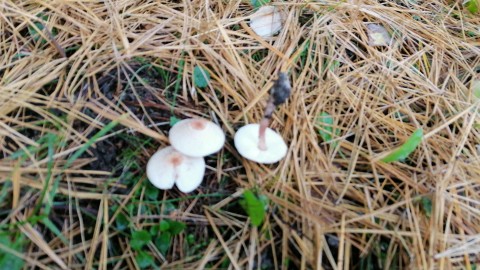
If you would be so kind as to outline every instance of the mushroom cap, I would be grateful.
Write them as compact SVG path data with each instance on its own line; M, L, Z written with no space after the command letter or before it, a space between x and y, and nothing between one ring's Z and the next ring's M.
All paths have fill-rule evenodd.
M267 127L265 134L265 140L267 148L265 151L258 148L259 136L259 132L260 124L249 124L240 128L236 133L234 139L234 143L237 150L242 156L248 159L259 163L270 164L275 163L282 159L287 154L287 146L282 137L278 133Z
M366 25L368 34L369 40L368 42L370 46L389 46L392 40L391 36L388 32L382 25L374 23L370 23Z
M252 16L250 20L250 26L255 33L260 36L264 38L272 37L275 34L281 30L282 26L282 14L277 7L268 5L266 5L259 8Z
M150 158L147 164L147 176L150 182L156 187L164 190L171 189L175 183L179 190L185 193L195 190L202 182L205 171L205 163L203 158L197 158L186 156L174 149L174 148L170 146L159 150Z
M199 118L192 119L185 119L180 121L171 128L169 134L169 141L174 148L185 155L193 157L203 157L219 151L223 146L225 142L225 135L223 131L219 126L208 120Z

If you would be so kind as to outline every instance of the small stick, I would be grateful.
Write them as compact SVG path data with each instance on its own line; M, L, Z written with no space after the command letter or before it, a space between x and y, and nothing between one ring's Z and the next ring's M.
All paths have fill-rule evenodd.
M272 115L276 107L280 105L286 101L290 95L291 89L290 82L286 73L280 72L279 77L275 82L273 86L270 91L270 97L265 108L264 115L260 123L259 132L259 139L258 148L263 151L267 150L267 147L265 139L265 133L268 126L272 117Z
M44 23L39 20L36 21L43 27L43 29L48 37L50 42L51 42L62 58L66 58L67 57L65 51L61 46L56 40L52 33L50 31L45 25Z

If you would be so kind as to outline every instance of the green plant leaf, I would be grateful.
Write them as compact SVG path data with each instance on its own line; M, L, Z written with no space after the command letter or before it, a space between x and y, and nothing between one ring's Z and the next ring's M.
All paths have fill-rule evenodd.
M430 198L426 197L422 197L421 200L422 207L427 217L429 218L431 217L432 209L432 202Z
M10 246L11 242L9 236L9 234L4 232L1 232L0 235L0 244L7 246Z
M392 162L404 160L406 158L412 153L421 142L423 138L423 130L421 129L417 129L407 140L404 144L397 148L381 160L381 161L386 162Z
M146 252L142 251L139 251L136 257L136 260L138 264L141 269L144 269L150 266L154 263L154 259L153 256L152 256Z
M463 5L467 10L473 14L475 14L479 12L480 6L480 0L464 0Z
M195 242L195 236L192 234L188 234L186 238L188 244L191 245L195 244L196 240Z
M480 99L480 80L474 80L471 85L471 89L472 93L477 100Z
M165 255L167 253L171 243L171 240L172 236L170 232L162 232L160 236L155 239L155 244L161 253Z
M340 67L341 64L340 61L337 60L333 60L330 66L330 71L334 72L338 67Z
M169 231L170 231L172 235L177 235L181 233L186 227L186 224L182 222L176 221L169 221Z
M24 265L24 261L20 258L16 256L9 253L7 253L2 256L0 256L0 269L17 270L18 270L22 269Z
M162 220L160 223L160 231L163 232L168 231L170 229L170 225L169 221L165 220Z
M265 195L262 194L258 196L258 198L264 207L265 210L268 210L269 200L269 198Z
M195 86L202 88L207 86L210 79L210 75L208 71L197 65L198 66L195 66L193 73L193 79Z
M271 2L270 0L252 0L250 1L252 5L256 8L258 8Z
M0 269L17 270L22 269L24 265L24 261L20 258L10 253L2 251L0 253ZM7 247L19 252L22 253L24 243L22 237L13 242L10 239L10 234L6 233L0 232L0 244Z
M169 120L170 120L170 126L172 127L181 120L174 116L171 116Z
M145 193L146 197L151 200L156 200L158 196L159 192L159 189L154 187L152 184L148 183L147 185L146 183Z
M150 230L149 231L149 232L151 236L156 236L160 231L160 226L158 223L157 225L151 226Z
M44 30L44 25L48 19L48 16L44 15L40 13L37 16L40 20L44 22L45 23L42 23L39 21L34 22L33 25L29 25L28 27L28 31L33 40L37 42L38 41L41 39L41 36L39 32L43 32ZM46 42L46 41L42 39L42 43Z
M47 25L49 17L42 13L40 13L36 15L38 19L33 21L33 24L29 24L28 27L28 31L31 38L36 42L40 41L40 44L44 45L48 41L43 38L42 37L40 33L45 31L45 26ZM48 30L52 37L56 37L59 31L55 28L53 28Z
M251 224L258 227L262 224L265 217L265 206L260 199L258 199L256 195L250 190L245 190L243 194L243 198L240 202L240 204L244 209L250 218Z
M145 230L142 230L138 231L134 231L132 234L132 238L130 242L131 248L134 250L139 250L150 241L151 241L151 235Z
M116 226L117 230L122 231L126 229L129 225L129 221L126 216L122 213L119 213L116 218L115 221Z
M318 131L320 136L324 142L330 142L333 138L334 133L333 128L334 120L332 116L328 113L326 112L322 112L317 118L317 122L319 129Z

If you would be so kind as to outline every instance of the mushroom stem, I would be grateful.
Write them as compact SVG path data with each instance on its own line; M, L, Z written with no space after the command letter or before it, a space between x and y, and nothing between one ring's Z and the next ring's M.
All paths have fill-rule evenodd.
M259 131L259 137L258 148L263 151L267 150L265 135L266 130L270 122L273 113L276 107L284 103L289 96L291 92L291 88L289 80L286 73L280 71L279 77L275 82L273 86L270 91L270 97L268 101L264 112L264 116L260 122Z
M265 133L268 126L274 110L276 106L274 104L273 98L270 98L267 104L265 109L264 116L261 121L260 123L259 132L259 137L258 148L263 151L267 150L267 147L265 137Z
M260 123L259 131L259 135L258 148L263 151L266 151L267 149L265 137L265 133L269 123L269 119L263 118Z

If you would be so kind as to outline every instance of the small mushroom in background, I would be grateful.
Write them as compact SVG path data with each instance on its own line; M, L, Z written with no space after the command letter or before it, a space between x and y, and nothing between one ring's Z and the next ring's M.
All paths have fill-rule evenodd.
M278 7L266 5L259 8L252 16L250 20L250 26L255 33L260 36L264 38L271 37L277 33L282 29L282 23L283 17L281 12Z
M391 43L392 39L389 33L388 32L382 25L373 23L366 24L369 40L368 42L370 46L389 46Z
M205 171L205 162L203 158L186 156L174 149L174 148L170 146L159 150L150 158L147 164L147 176L150 182L156 187L163 190L172 189L175 183L179 190L185 193L188 193L196 189L201 183L203 179Z
M238 152L244 157L255 162L269 164L277 162L285 156L287 151L287 146L282 137L277 133L268 127L272 115L275 108L285 102L290 95L291 91L290 83L286 73L281 72L270 91L270 97L265 109L264 116L260 123L261 124L251 124L244 126L237 131L234 138L234 143Z
M225 135L222 129L214 123L205 119L199 118L195 118L191 119L185 119L180 121L172 127L169 133L169 141L174 148L185 155L192 157L203 157L219 151L223 146L225 142Z

